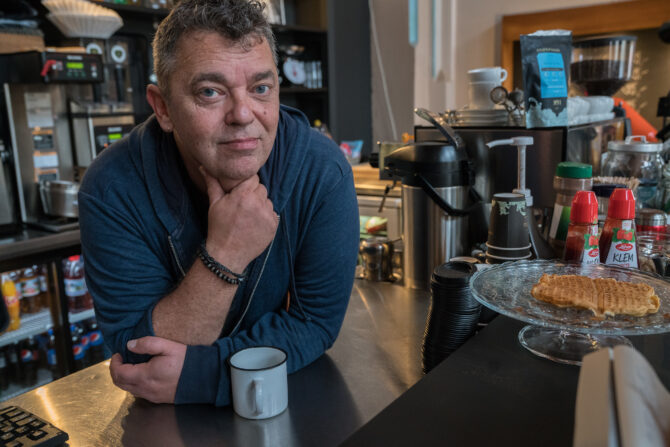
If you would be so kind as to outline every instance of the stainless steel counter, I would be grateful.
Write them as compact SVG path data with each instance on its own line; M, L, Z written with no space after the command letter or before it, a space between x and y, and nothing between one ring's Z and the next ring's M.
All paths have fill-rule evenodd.
M50 421L70 434L69 446L98 446L117 445L140 446L190 446L229 445L257 446L338 445L418 381L421 377L421 343L429 302L429 293L408 290L398 285L356 280L342 329L335 345L314 363L289 377L289 408L282 414L266 421L251 421L236 416L230 407L218 408L208 405L155 405L134 397L114 386L108 373L108 362L104 362L7 401L5 405L19 405Z

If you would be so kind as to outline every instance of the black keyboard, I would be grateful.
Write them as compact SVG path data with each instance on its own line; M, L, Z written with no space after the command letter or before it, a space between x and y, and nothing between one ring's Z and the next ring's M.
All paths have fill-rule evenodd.
M17 406L11 406L0 409L0 446L13 447L27 446L32 447L51 447L61 445L66 442L69 438L68 434L32 413Z

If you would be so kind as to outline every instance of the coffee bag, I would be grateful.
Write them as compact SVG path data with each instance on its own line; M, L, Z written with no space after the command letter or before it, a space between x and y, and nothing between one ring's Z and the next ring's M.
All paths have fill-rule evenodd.
M572 40L571 31L561 30L548 30L520 36L521 56L526 108L526 128L567 126L568 122L567 102L568 86L568 73L567 69L570 65Z

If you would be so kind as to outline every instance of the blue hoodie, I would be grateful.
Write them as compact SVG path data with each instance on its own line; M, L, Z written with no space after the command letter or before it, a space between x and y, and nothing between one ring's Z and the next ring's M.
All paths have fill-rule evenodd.
M312 362L334 343L342 323L353 283L359 237L358 211L351 168L334 143L309 127L306 117L296 110L281 105L277 136L268 160L258 173L281 220L273 241L265 251L249 265L249 279L237 288L219 340L209 346L188 346L175 398L175 403L210 403L227 406L231 402L230 381L226 360L233 353L248 346L267 345L279 347L288 352L288 371L293 372ZM197 257L197 248L206 238L207 210L185 171L172 135L162 131L155 117L151 117L122 140L103 152L88 169L80 188L79 205L82 250L85 260L87 285L94 299L96 315L108 349L122 354L124 361L138 363L149 359L126 350L126 341L154 334L151 317L156 302L176 288ZM291 297L289 310L285 310L287 291Z

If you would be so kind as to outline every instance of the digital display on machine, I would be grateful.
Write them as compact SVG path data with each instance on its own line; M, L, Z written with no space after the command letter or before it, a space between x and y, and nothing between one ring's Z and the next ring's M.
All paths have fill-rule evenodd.
M82 62L66 62L66 68L69 69L76 69L80 70L84 68L84 63Z
M110 142L113 141L117 140L122 138L122 134L120 133L111 133L113 134L108 134L108 138Z

